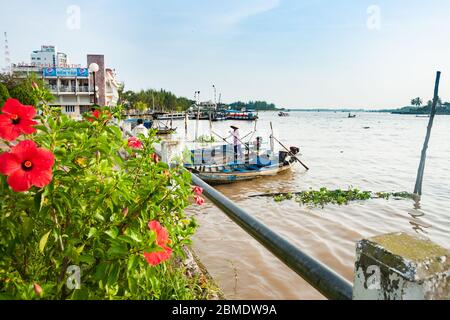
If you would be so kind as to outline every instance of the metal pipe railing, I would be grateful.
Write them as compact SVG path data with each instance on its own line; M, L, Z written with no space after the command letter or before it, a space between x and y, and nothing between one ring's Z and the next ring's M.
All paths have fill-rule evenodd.
M231 219L285 264L299 275L312 286L327 298L335 300L351 300L353 288L351 283L325 265L306 254L243 210L230 200L192 173L192 178L193 184L203 188L205 196L227 215Z

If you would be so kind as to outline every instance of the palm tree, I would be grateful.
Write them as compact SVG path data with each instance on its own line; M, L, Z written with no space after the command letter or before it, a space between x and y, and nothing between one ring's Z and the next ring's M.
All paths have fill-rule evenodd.
M422 99L419 97L416 98L411 100L411 104L414 106L420 107L423 103Z
M135 104L135 108L139 110L140 111L145 111L148 109L148 105L145 102L139 101Z

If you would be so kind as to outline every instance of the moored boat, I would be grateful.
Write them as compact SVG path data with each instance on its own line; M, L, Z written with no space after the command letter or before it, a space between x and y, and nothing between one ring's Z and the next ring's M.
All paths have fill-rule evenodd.
M258 119L259 118L257 114L256 115L254 111L246 110L241 111L235 110L226 110L226 116L228 120L237 120L250 121L254 121Z
M271 152L248 153L245 157L245 161L223 162L217 164L216 159L210 159L214 164L203 163L203 155L206 150L199 152L202 157L199 161L193 161L195 164L185 164L184 167L206 182L212 184L228 184L241 181L251 180L268 176L273 176L290 169L296 160L294 155L298 153L298 148L293 147L290 152L280 151L278 156L268 156ZM219 154L219 163L222 156ZM229 156L223 157L228 160Z
M172 134L176 132L177 128L156 128L157 130L156 134L159 135L165 135Z
M269 176L273 176L285 171L289 170L294 162L288 162L280 164L278 163L266 166L260 167L256 165L233 164L214 166L207 166L187 167L187 169L209 184L227 184Z

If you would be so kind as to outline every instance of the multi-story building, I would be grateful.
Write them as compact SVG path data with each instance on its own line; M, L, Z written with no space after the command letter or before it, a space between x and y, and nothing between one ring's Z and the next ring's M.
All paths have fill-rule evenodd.
M68 58L66 54L61 52L58 52L55 46L42 45L40 50L36 50L32 52L31 57L31 65L39 67L64 67L68 65Z
M116 105L118 100L118 92L120 85L116 80L116 76L114 70L105 68L105 62L104 55L87 55L87 63L85 67L67 65L67 55L57 52L54 46L42 46L41 51L33 51L31 64L21 64L12 66L12 70L13 74L19 77L25 77L34 74L43 79L48 88L56 99L49 104L53 106L60 106L63 112L74 118L80 118L83 113L90 111L95 101L99 105L112 107ZM94 74L89 72L89 67L92 63L96 63L99 67L99 71L95 73L95 83L96 91L94 88ZM56 64L52 65L53 58ZM96 100L94 97L94 90L96 95ZM49 65L46 64L50 61Z
M51 105L56 106L61 106L62 112L74 117L77 118L84 112L90 111L93 101L94 90L90 83L90 78L92 78L92 74L90 74L88 68L42 68L42 78L55 98Z

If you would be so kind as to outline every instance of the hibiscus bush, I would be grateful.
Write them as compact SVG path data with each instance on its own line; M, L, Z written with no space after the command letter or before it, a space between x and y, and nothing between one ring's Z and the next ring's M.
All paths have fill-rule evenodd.
M203 289L196 277L187 277L180 261L184 258L183 246L190 244L197 223L184 215L184 211L194 197L199 204L203 202L198 188L192 189L189 173L179 167L171 168L165 163L160 162L153 147L156 141L155 135L126 139L118 126L112 124L113 118L120 118L120 108L113 109L101 108L85 116L85 121L75 121L62 114L59 108L51 108L44 102L49 93L35 85L32 91L40 105L27 107L14 99L8 99L0 112L0 298L7 299L195 299L203 297Z

